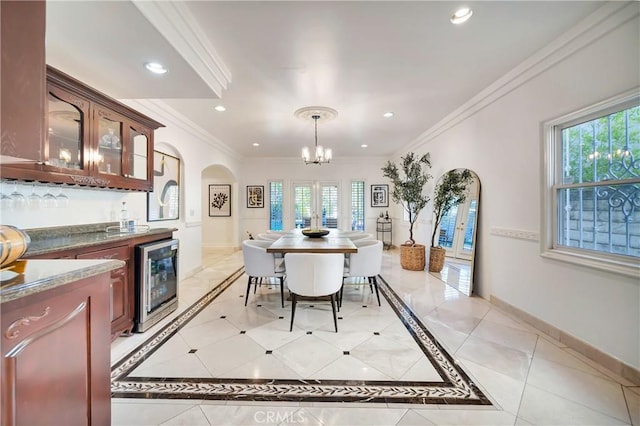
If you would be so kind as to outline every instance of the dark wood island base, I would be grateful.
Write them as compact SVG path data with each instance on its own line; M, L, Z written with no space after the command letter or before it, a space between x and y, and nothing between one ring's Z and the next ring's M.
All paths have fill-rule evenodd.
M1 330L2 363L0 367L2 411L1 422L2 426L59 424L70 425L109 425L111 417L110 392L110 319L109 289L111 270L122 266L123 262L111 260L27 260L22 262L26 271L12 279L2 281ZM28 274L38 268L38 278L47 273L47 279L31 281Z

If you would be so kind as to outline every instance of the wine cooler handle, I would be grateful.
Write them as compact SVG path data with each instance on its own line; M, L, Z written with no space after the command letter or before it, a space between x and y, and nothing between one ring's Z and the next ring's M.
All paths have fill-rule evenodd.
M145 287L147 291L146 306L146 313L150 312L151 302L151 278L150 280L151 275L152 259L148 259L147 262L146 274L145 279Z

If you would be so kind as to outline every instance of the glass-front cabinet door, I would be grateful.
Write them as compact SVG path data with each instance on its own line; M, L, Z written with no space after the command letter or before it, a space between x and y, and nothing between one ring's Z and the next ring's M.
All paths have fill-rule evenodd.
M151 174L153 147L152 131L127 117L102 108L95 104L93 113L96 129L94 136L94 174L99 174L100 178L108 182L108 186L139 190L151 190L153 179Z
M100 174L116 176L123 176L123 141L124 119L118 115L100 108L96 108L94 112L96 118L95 122L97 128L93 162L95 167Z
M88 174L88 163L85 150L85 143L88 139L89 135L86 124L89 111L89 101L69 93L57 87L49 85L47 96L47 141L45 151L45 167L49 169L56 169L65 173L74 174Z
M148 176L149 144L149 131L143 128L139 128L129 127L128 164L127 162L128 170L127 177L142 180L146 180L150 177Z

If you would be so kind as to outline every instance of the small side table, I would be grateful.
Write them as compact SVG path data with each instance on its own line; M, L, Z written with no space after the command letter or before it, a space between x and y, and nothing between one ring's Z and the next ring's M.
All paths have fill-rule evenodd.
M389 249L392 244L392 219L378 218L376 222L377 239L383 242L384 249Z

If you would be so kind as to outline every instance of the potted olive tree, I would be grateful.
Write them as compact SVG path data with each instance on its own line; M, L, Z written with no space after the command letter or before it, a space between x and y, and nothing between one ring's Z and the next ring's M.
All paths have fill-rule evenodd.
M425 270L425 245L416 243L413 236L413 227L421 210L426 206L430 199L428 195L424 194L424 186L432 176L424 170L431 167L430 154L425 154L419 157L411 152L401 158L400 171L397 165L389 161L382 169L383 175L391 180L393 187L391 193L391 197L394 202L399 203L408 214L409 222L409 240L400 246L401 250L401 265L404 269L415 270Z
M446 250L440 246L435 244L440 242L436 239L439 234L440 226L443 219L452 208L466 201L467 188L473 178L469 169L458 169L456 170L451 170L443 175L437 184L434 191L433 210L433 228L430 251L429 268L429 272L439 272L443 269Z

